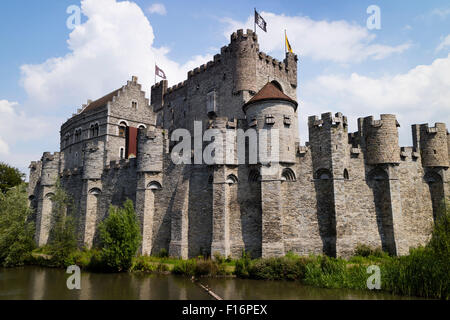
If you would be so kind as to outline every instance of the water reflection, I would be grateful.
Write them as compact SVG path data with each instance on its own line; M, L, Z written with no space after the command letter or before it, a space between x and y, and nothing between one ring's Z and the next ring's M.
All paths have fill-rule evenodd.
M12 269L0 269L0 299L39 300L211 300L210 296L187 278L174 276L163 276L139 274L102 274L82 272L81 281L81 290L68 290L66 284L69 275L64 270L35 267L24 267ZM220 296L227 300L264 300L277 299L288 300L311 299L411 299L407 297L399 297L384 293L352 290L332 290L304 286L296 282L247 280L237 279L216 279L202 278L201 282L207 285Z

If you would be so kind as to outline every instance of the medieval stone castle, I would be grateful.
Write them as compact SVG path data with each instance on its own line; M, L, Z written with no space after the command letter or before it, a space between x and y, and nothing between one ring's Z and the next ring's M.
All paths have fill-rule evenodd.
M298 134L297 71L298 57L289 52L282 63L260 51L256 34L250 30L239 30L231 35L231 41L213 60L190 72L186 81L169 88L167 81L162 81L151 88L151 100L147 99L136 77L117 90L95 101L89 101L61 127L61 152L43 154L41 161L30 163L29 201L36 211L36 240L39 245L47 244L52 217L52 197L57 179L74 200L78 216L80 245L91 247L98 241L97 226L107 214L110 204L119 206L128 198L133 200L142 230L142 254L157 254L164 248L172 255L185 258L201 255L240 256L243 250L257 257L281 256L290 251L303 255L313 253L349 257L359 243L381 248L393 254L406 254L410 248L428 242L434 219L441 204L450 199L450 137L444 123L412 125L414 147L398 147L398 123L394 115L385 114L378 120L372 117L358 119L358 132L348 133L347 118L340 113L309 117L309 143L301 145ZM194 164L174 165L170 153L175 143L171 141L171 133L178 128L188 129L194 136L194 121L201 121L204 129L213 128L226 132L252 128L278 129L280 142L279 163L238 164L234 159L219 165Z

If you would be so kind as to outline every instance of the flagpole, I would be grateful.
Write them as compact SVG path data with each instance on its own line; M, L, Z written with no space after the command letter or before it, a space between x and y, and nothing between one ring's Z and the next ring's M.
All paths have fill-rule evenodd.
M154 74L155 80L155 86L156 84L156 61L155 64L155 68L154 73L155 75Z
M284 40L285 46L285 53L287 53L287 37L286 28L285 30L285 42Z
M256 8L254 8L254 32L256 35Z

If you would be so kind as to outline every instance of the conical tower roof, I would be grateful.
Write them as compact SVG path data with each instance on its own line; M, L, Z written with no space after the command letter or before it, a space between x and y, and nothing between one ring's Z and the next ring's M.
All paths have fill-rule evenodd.
M259 102L277 100L286 101L290 102L295 105L295 109L297 108L298 104L297 102L285 94L272 83L268 82L264 87L243 106L244 111L250 105Z

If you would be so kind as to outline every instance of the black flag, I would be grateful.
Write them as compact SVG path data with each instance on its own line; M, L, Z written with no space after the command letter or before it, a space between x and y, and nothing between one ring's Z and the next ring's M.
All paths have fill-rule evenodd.
M160 77L161 78L165 80L167 79L165 74L164 71L157 66L155 64L155 75Z
M263 31L267 32L267 24L266 22L256 10L255 11L255 24L259 26Z

